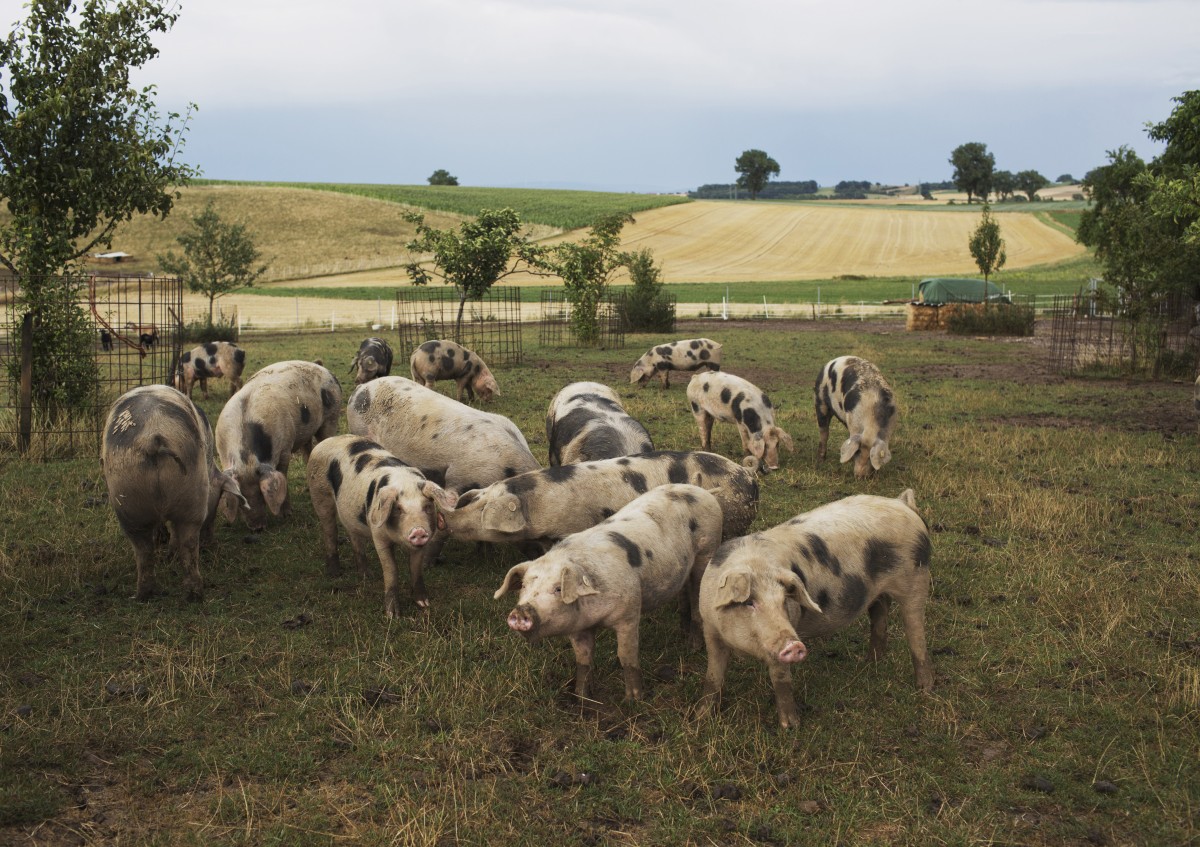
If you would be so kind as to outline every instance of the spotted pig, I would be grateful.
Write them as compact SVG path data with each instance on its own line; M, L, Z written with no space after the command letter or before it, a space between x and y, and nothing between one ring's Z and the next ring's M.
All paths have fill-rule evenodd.
M190 398L195 384L199 382L204 400L208 398L207 380L215 378L228 377L230 381L230 396L236 393L243 384L241 377L244 369L246 355L245 350L230 342L219 341L203 344L181 354L178 360L175 377L175 387Z
M664 389L669 388L669 375L671 371L693 372L704 369L718 372L721 368L721 355L722 345L709 339L701 338L671 342L653 347L639 358L630 372L630 383L644 386L653 375L657 374Z
M217 423L216 446L222 468L237 479L248 502L246 517L249 528L257 533L266 527L268 513L283 516L290 514L287 474L293 452L299 451L307 458L314 444L337 433L342 401L341 385L325 367L312 362L292 360L275 363L257 371L223 407Z
M816 415L820 433L818 459L825 458L831 418L835 417L848 427L849 437L841 447L840 460L843 464L855 458L854 470L856 478L865 479L873 468L878 472L891 458L889 440L898 418L898 411L893 392L877 367L866 360L852 356L844 356L830 361L822 369L814 386Z
M199 543L211 539L216 512L223 494L233 503L241 497L237 481L217 469L212 458L212 432L205 415L189 399L166 385L149 385L133 389L117 399L109 411L103 431L101 461L109 497L122 531L134 548L137 573L136 599L146 600L156 591L155 568L155 538L161 528L170 523L172 545L184 571L184 589L188 599L200 600L203 588L199 567Z
M653 443L645 427L625 411L615 391L603 384L594 382L577 382L564 387L552 400L546 415L546 430L549 447L549 465L555 466L649 452L653 450Z
M434 387L437 380L452 379L458 384L457 399L462 402L464 391L469 400L473 400L477 392L482 401L487 402L499 394L497 383L486 363L474 352L448 340L427 341L413 351L410 361L412 379L430 388Z
M581 698L589 698L596 630L600 628L614 629L627 699L641 699L644 690L639 663L639 627L642 616L678 597L685 629L695 622L691 614L702 572L720 543L722 512L714 496L700 487L684 484L663 485L642 494L598 525L567 536L542 557L512 567L494 596L497 600L510 590L520 592L517 604L507 617L508 626L532 642L545 637L568 635L576 657L575 694Z
M711 449L711 432L714 421L736 424L745 454L753 459L753 466L773 470L779 467L778 451L781 444L790 452L793 448L793 441L788 433L774 423L774 408L768 395L745 379L726 372L696 374L690 381L687 390L688 401L700 431L702 451Z
M645 454L559 466L525 473L460 496L455 506L444 514L452 536L464 540L509 543L532 541L548 544L601 522L637 497L658 486L671 483L688 483L713 491L723 510L723 537L730 538L745 533L757 514L759 490L754 473L720 455L702 452L655 451Z
M866 611L871 621L868 660L881 658L886 646L889 603L898 605L912 659L918 688L931 691L934 679L926 646L924 612L930 590L931 536L917 511L914 493L909 488L896 499L867 495L852 496L802 514L771 529L724 543L712 559L700 585L700 606L708 664L699 712L710 713L719 701L730 655L735 652L766 662L782 727L795 727L799 719L791 684L791 667L808 655L803 638L826 635L842 628Z
M324 440L313 449L305 471L315 513L321 526L325 553L326 574L331 577L340 574L338 551L338 521L346 530L360 575L365 580L367 574L366 551L373 544L382 566L386 615L391 619L400 616L399 577L393 549L398 545L408 551L412 598L421 608L430 606L423 579L425 548L444 523L437 514L438 501L453 502L444 490L371 440L355 435L339 435Z
M359 348L350 364L350 373L354 375L354 381L357 386L376 378L389 375L393 359L393 352L390 346L383 338L371 337L362 341Z

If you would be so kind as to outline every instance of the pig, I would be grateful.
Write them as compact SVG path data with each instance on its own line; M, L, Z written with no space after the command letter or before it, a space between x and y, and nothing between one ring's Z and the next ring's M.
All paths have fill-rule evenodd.
M400 616L397 564L393 553L397 544L408 550L411 594L418 607L430 606L423 578L424 549L438 530L446 527L437 512L439 502L453 506L453 497L414 468L408 466L373 441L353 434L329 437L314 447L305 470L313 506L323 533L326 576L339 576L338 521L345 527L361 577L366 580L366 549L373 544L381 563L384 585L385 613L389 619Z
M826 635L840 629L867 611L871 624L867 659L878 660L886 650L888 605L894 601L899 607L919 689L932 691L934 676L926 645L924 613L930 590L931 535L917 510L914 492L908 488L896 499L861 494L813 509L771 529L724 543L711 560L701 582L699 605L708 659L699 712L706 715L717 707L731 651L763 660L768 666L781 727L795 727L799 718L791 683L791 667L808 655L803 638Z
M638 655L640 617L677 597L685 625L695 620L690 613L703 569L721 541L722 510L715 497L705 489L685 484L668 484L647 491L595 526L568 536L539 558L512 566L494 597L498 599L510 591L520 592L517 604L507 617L508 626L532 642L545 637L568 635L576 655L575 694L582 699L589 699L596 631L600 627L615 630L626 700L642 699L643 684Z
M291 512L287 475L292 455L297 450L307 459L314 441L319 442L338 433L343 391L335 376L322 366L312 362L290 360L271 364L255 373L225 405L219 416L216 431L216 446L222 469L236 478L248 503L245 515L248 528L257 533L266 527L268 510L274 515L286 517Z
M671 370L693 372L703 369L720 372L722 345L709 339L701 338L671 342L653 347L639 358L630 372L630 383L644 386L654 374L658 375L663 389L669 388L669 374Z
M625 411L615 391L603 384L594 382L578 382L567 385L553 398L546 415L546 430L549 447L549 466L555 466L649 452L654 449L651 438L645 427Z
M746 465L775 471L779 466L778 449L781 443L789 452L793 450L793 441L789 434L775 424L772 404L767 394L745 379L726 372L696 374L691 378L687 390L687 398L700 431L700 446L703 451L711 449L711 432L714 420L736 424L743 447L751 461Z
M519 428L507 417L471 408L405 377L391 376L378 378L356 388L347 402L348 431L373 439L406 463L417 468L430 479L457 492L483 487L512 476L540 468Z
M156 535L169 522L172 544L184 570L184 593L189 600L200 600L204 591L199 568L200 542L211 540L218 505L226 495L232 504L241 499L238 483L231 475L218 471L212 459L213 435L207 418L189 399L166 385L149 385L135 388L118 398L108 413L102 436L101 462L111 504L123 534L134 547L137 575L136 599L147 600L157 591L155 577ZM237 516L225 513L231 521Z
M190 398L195 384L199 380L203 398L208 399L207 381L211 378L229 377L230 383L230 396L236 393L242 385L241 375L244 369L246 355L245 350L230 342L218 341L203 344L181 354L178 360L175 377L175 387Z
M454 379L458 387L457 398L461 403L464 393L473 401L477 391L482 401L487 402L500 394L497 383L486 363L476 353L448 340L432 340L424 343L414 350L409 361L412 379L432 389L438 379Z
M670 483L690 483L713 491L723 510L723 537L728 538L744 534L756 516L759 492L757 478L752 472L720 455L702 452L655 451L645 454L559 466L520 474L477 491L464 492L444 514L450 534L463 540L509 543L532 541L546 545L601 522L637 497L658 486Z
M354 381L356 385L360 385L378 377L389 375L393 359L393 351L384 339L376 337L372 337L363 340L350 365L350 373L355 375Z
M125 326L133 335L137 335L140 346L147 350L153 348L159 339L159 332L158 327L154 324L136 324L132 322L126 322Z
M849 429L849 438L842 444L840 458L842 464L855 458L854 471L856 478L863 479L870 475L872 467L877 472L891 459L889 440L898 418L898 410L892 390L876 366L866 360L852 356L844 356L832 360L823 367L814 386L816 416L820 432L818 459L825 459L831 418L835 416Z

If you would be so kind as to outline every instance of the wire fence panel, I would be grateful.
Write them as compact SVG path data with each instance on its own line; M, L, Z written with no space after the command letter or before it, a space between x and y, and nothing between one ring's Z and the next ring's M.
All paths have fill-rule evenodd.
M539 330L539 345L551 347L580 347L573 327L571 303L561 289L543 289L541 293L541 306ZM617 349L625 347L625 291L607 293L598 306L597 317L599 332L596 346L605 349Z
M22 458L45 461L99 452L100 434L107 411L116 398L140 384L170 384L181 349L182 282L175 278L61 277L49 281L60 299L52 304L57 314L65 314L78 321L91 340L78 354L84 358L43 355L33 362L38 345L32 343L37 332L48 332L23 304L18 279L0 278L0 298L6 314L0 330L0 458ZM86 380L67 406L56 400L52 387L65 381L77 381Z
M451 340L479 354L491 367L520 364L523 358L520 291L514 287L491 288L480 300L460 300L457 288L447 287L403 287L396 291L398 358L404 362L420 344L432 340Z

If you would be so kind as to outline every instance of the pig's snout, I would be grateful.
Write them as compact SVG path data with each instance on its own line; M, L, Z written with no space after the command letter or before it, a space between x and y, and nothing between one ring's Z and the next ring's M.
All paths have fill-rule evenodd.
M430 539L430 535L429 531L422 527L417 527L412 529L407 538L408 542L414 547L421 547L428 543Z
M805 659L807 655L807 650L804 644L798 640L789 640L780 651L778 655L779 661L783 663L797 663Z
M525 605L520 605L513 609L508 616L507 622L510 628L516 631L527 635L532 632L536 624L536 615L532 607Z

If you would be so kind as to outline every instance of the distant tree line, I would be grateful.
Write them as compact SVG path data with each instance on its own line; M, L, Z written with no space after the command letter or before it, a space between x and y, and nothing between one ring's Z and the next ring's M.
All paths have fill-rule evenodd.
M814 179L804 181L790 181L768 182L758 193L758 197L773 199L801 197L815 195L819 190L818 184ZM724 184L707 184L687 193L692 199L728 199L735 196L745 196L747 192L733 183Z

